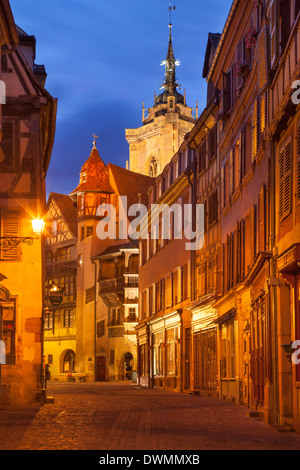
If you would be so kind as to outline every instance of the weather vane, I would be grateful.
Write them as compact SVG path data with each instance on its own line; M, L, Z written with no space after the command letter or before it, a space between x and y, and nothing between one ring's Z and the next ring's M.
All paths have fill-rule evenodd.
M94 138L93 145L94 143L94 148L96 148L96 138L99 138L97 137L99 136L95 135L95 133L91 136Z
M169 5L170 19L169 26L171 29L172 25L172 11L175 11L176 10L176 6L172 6L171 2Z

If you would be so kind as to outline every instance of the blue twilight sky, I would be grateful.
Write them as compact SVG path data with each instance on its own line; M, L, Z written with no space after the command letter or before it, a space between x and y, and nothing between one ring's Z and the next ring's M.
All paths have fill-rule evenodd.
M48 75L46 89L59 100L55 143L47 179L47 191L70 193L77 185L81 167L90 154L94 132L98 135L97 146L104 163L110 162L125 167L129 152L125 136L125 128L136 128L142 125L142 102L147 108L153 105L155 90L158 95L164 76L164 69L159 63L166 58L168 46L169 0L163 0L113 0L53 0L49 1L33 0L11 0L11 6L16 23L29 34L35 35L37 42L37 64L45 64ZM203 65L208 33L222 32L232 0L173 0L177 10L173 13L173 44L175 57L182 63L177 69L178 81L186 91L187 104L194 108L198 99L200 113L205 105L206 97L206 83L202 76Z

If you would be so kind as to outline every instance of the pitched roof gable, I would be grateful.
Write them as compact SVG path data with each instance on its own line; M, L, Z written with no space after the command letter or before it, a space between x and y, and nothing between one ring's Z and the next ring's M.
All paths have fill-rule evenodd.
M72 200L69 195L62 194L58 193L51 193L49 197L48 206L51 198L55 201L61 212L70 230L76 238L78 234L77 217L77 207Z

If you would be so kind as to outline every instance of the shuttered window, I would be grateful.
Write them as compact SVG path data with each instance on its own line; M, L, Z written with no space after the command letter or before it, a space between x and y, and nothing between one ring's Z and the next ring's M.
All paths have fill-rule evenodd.
M224 73L223 78L223 94L224 104L223 109L225 114L227 114L231 111L232 107L232 103L233 99L232 94L232 70L230 70L226 73Z
M217 222L218 218L218 198L217 191L216 191L209 197L208 202L208 226L210 227L214 225Z
M279 53L279 0L272 0L271 4L270 15L270 25L271 57L271 66L272 70L276 69L278 61Z
M20 231L19 227L20 221L20 216L18 212L12 211L0 211L0 217L1 237L7 238L14 237L18 237ZM20 249L18 245L14 248L10 248L5 251L5 248L1 249L0 254L0 261L18 261L20 258Z
M296 163L296 197L299 204L300 202L300 125L297 130L297 144Z
M250 270L254 264L256 253L256 208L257 207L253 206L246 216L245 221L245 239L244 243L245 255L245 265L246 275Z
M259 101L259 120L260 136L262 137L266 129L267 119L267 94L266 92L260 96Z
M292 203L292 141L290 140L280 152L279 159L279 215L281 221L291 213Z
M262 252L266 251L266 190L265 185L263 185L260 190L259 194L258 205L258 250Z
M241 180L243 179L246 173L246 133L245 126L243 126L241 130L240 139L240 158L241 176Z
M233 193L234 191L234 149L230 152L229 161L229 193L230 197Z
M235 244L234 236L234 234L227 235L227 241L226 245L227 249L226 251L227 273L226 277L227 283L227 290L229 290L233 287L234 277L234 258L235 248L234 244Z
M242 260L243 256L242 255L243 251L242 238L242 222L238 221L237 226L235 233L236 235L236 249L235 270L235 283L238 284L241 282L242 278Z
M265 25L260 32L258 36L257 43L258 69L258 87L261 92L268 84L269 63L268 58L268 44L267 29Z
M224 247L223 244L218 248L217 255L217 280L216 278L217 284L217 295L220 296L223 294L223 284L224 280L223 267L224 251Z
M166 306L167 308L172 306L172 276L170 275L169 274L166 278Z
M215 125L211 130L208 136L208 162L210 163L216 158L217 154L217 125Z
M259 138L258 131L258 100L255 100L251 116L251 156L252 164L255 160L257 155Z

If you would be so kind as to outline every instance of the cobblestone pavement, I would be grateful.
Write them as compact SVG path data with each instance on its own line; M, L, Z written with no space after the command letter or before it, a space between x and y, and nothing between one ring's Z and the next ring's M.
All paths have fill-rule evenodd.
M0 407L0 450L86 450L203 450L270 449L295 450L300 448L300 435L293 433L280 433L258 420L248 417L248 410L222 400L202 397L177 394L158 390L140 388L129 383L98 383L88 384L66 383L49 383L48 394L55 398L54 404L47 404L39 408L28 408Z

